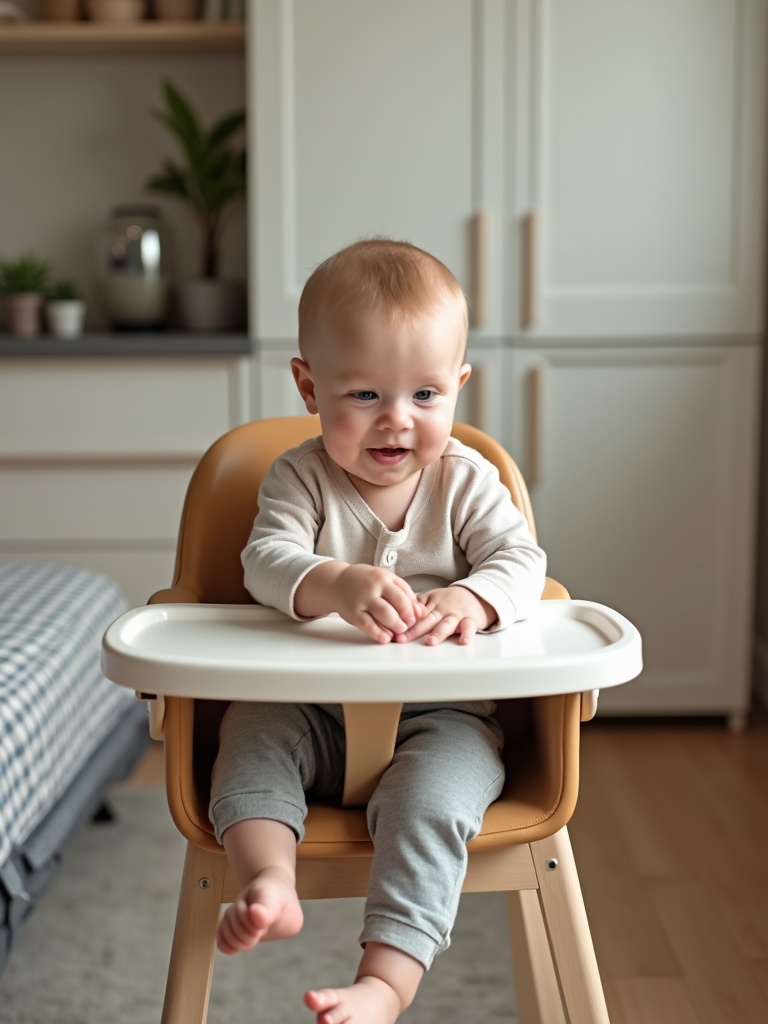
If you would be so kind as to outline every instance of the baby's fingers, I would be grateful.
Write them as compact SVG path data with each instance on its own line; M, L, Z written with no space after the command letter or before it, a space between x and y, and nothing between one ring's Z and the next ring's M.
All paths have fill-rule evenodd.
M450 632L445 632L441 629L442 625L446 621L444 617L441 624L427 636L426 642L431 648L450 637L458 635L460 644L467 644L472 642L472 638L477 632L477 626L468 616L457 624L455 619L449 626ZM453 618L453 616L446 616L446 618Z
M382 603L373 613L387 626L397 633L403 632L417 622L424 614L424 608L420 605L407 584L395 577L392 584L382 591L380 599Z
M441 618L437 624L427 635L425 641L426 645L430 646L434 646L453 636L460 630L461 624L457 616L452 614L448 614ZM462 642L467 643L468 639ZM464 623L468 620L462 620Z
M363 632L378 643L385 644L392 641L394 634L392 630L383 626L368 612L363 612L353 624L355 625Z

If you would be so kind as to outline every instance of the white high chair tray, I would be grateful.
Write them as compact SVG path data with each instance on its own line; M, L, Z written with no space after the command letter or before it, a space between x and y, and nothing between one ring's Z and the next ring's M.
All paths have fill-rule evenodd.
M300 623L277 611L255 605L161 604L137 608L120 616L105 632L102 650L102 672L113 681L131 689L165 695L218 699L337 703L344 702L420 702L538 696L606 688L624 683L638 675L642 666L640 633L626 618L609 608L586 600L543 601L532 618L495 633L479 635L466 647L452 639L434 647L421 642L378 644L335 615Z

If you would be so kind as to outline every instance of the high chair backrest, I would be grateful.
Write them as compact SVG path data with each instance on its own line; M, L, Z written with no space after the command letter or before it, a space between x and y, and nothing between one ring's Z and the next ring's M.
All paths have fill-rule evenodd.
M213 444L200 461L189 485L180 527L173 587L173 601L185 600L210 603L249 603L251 599L244 586L240 554L248 538L258 507L258 492L262 480L274 460L283 452L320 433L319 420L311 415L255 421L234 429ZM526 487L518 468L503 447L477 428L457 422L452 433L458 440L477 450L497 467L516 507L525 515L531 529L535 533L533 515ZM166 590L152 597L154 603L168 600Z

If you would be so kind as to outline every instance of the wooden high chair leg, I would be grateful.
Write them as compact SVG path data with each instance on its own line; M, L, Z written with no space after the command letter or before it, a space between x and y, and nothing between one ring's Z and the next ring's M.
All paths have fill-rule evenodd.
M537 890L526 889L507 891L507 901L517 1014L521 1024L565 1024L559 986L555 972L549 942L543 920Z
M216 928L218 923L227 858L222 854L204 851L188 842L181 885L162 1016L162 1024L206 1024L214 961Z
M530 844L539 885L538 894L555 970L560 988L565 1016L567 1024L610 1024L590 931L568 833L565 827L553 836Z

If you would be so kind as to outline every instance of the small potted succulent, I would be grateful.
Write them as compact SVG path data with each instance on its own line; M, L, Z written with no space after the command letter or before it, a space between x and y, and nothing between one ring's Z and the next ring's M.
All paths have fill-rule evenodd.
M146 181L146 188L155 193L163 193L182 201L192 212L199 225L202 247L199 278L178 283L177 302L182 325L194 330L225 330L236 326L244 305L242 282L221 278L219 272L221 239L227 215L246 192L246 155L242 137L246 116L244 110L235 111L222 117L208 129L203 128L190 104L170 82L164 82L163 89L165 107L151 112L170 132L178 143L184 162L164 161L163 170Z
M7 326L10 333L19 337L34 337L40 333L42 322L42 310L51 272L50 265L33 254L28 253L13 259L0 261L0 291L3 295Z
M71 339L79 337L83 331L86 308L85 303L76 284L72 280L63 279L55 282L46 295L46 316L49 330L55 337L63 339Z

